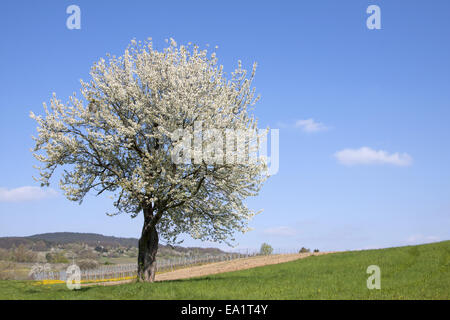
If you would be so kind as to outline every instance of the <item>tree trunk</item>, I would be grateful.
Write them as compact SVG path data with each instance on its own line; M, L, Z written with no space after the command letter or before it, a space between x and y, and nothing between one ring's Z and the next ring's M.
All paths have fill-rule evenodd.
M149 282L154 282L155 278L156 268L156 256L158 248L158 244L159 240L157 231L155 226L149 225L144 222L144 225L139 243L138 264L138 281Z

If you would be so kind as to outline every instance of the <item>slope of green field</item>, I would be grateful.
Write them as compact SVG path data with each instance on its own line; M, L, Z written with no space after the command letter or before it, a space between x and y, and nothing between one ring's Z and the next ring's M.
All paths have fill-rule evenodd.
M431 244L384 249L347 252L311 257L286 263L191 279L148 284L136 283L105 287L91 287L71 292L63 285L33 285L27 282L9 281L0 281L0 299L450 299L450 241ZM369 276L366 272L368 265L378 265L381 270L381 290L368 290L366 284Z

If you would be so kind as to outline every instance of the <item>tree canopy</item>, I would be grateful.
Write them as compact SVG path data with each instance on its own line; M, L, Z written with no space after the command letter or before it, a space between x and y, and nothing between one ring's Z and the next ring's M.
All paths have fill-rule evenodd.
M108 55L108 60L100 59L91 69L91 81L81 81L81 97L74 93L65 104L53 94L49 108L44 102L45 116L38 116L31 112L30 116L38 122L38 135L35 139L34 155L42 164L39 168L41 186L48 186L57 166L64 168L59 185L69 200L81 202L87 193L92 192L98 195L106 192L113 196L116 212L111 214L127 213L134 217L143 211L146 224L156 226L158 232L167 242L176 242L178 234L185 233L202 240L225 241L236 231L246 232L248 220L256 213L245 205L244 198L257 194L267 177L267 165L263 158L251 162L251 155L244 156L247 161L235 161L243 147L250 154L255 141L262 137L258 134L243 139L242 133L257 131L257 120L249 113L258 99L252 86L256 65L249 75L239 60L237 68L227 77L214 52L210 53L192 44L178 46L172 38L168 46L161 51L156 50L150 40L143 42L132 41L121 57ZM232 150L225 154L220 152L224 140L228 141L224 129L236 132L237 142L231 141ZM174 161L174 151L181 152L183 161ZM213 129L220 133L208 134ZM205 130L198 132L198 125Z

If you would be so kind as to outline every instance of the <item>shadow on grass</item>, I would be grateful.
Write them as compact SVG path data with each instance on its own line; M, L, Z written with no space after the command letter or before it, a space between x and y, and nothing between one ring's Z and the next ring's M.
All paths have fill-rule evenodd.
M250 276L232 276L228 275L226 276L222 276L216 275L218 276L207 276L191 278L181 279L166 280L155 282L156 283L184 283L193 282L212 281L226 281L243 279L244 280L248 280Z
M79 289L75 289L70 291L78 292L80 293L87 292L93 288L91 287L82 287Z

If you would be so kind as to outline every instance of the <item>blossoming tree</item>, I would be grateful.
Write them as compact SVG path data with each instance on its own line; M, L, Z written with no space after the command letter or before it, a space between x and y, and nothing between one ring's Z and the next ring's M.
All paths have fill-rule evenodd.
M41 186L48 186L56 167L64 167L59 185L69 200L81 202L88 192L109 193L118 212L108 214L129 213L133 218L142 212L144 220L139 246L138 263L138 280L154 282L156 267L156 255L160 237L170 243L176 242L181 234L189 234L194 238L228 243L236 231L245 232L249 220L255 213L244 204L245 197L257 194L267 176L267 164L263 161L222 161L223 154L217 148L212 151L215 161L205 158L209 138L204 132L202 141L191 150L182 149L183 161L174 161L173 153L180 141L173 133L180 129L193 131L195 123L201 123L203 127L240 132L256 130L257 122L250 113L250 109L258 99L252 86L255 68L249 77L240 64L228 79L214 52L210 54L194 45L178 46L172 38L169 45L161 51L155 50L150 39L144 42L133 41L121 57L108 56L108 62L101 58L92 68L90 82L81 82L81 95L79 99L74 92L67 103L63 103L53 95L49 109L44 102L45 116L30 115L38 124L34 156L42 163L39 168ZM230 156L236 156L241 149L235 143ZM245 147L250 149L251 139L246 139ZM216 147L221 140L216 137Z

